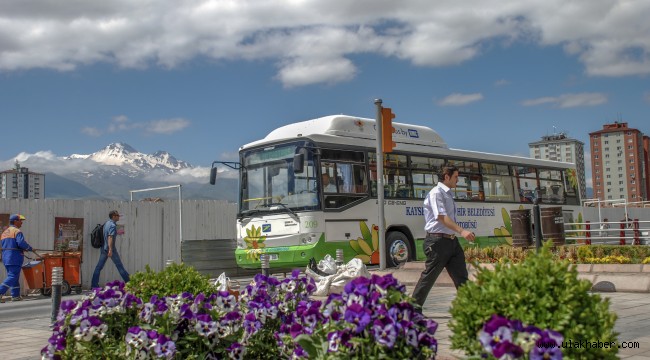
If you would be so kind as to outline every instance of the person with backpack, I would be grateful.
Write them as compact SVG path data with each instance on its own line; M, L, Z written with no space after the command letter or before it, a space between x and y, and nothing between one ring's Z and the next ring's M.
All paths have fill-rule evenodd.
M0 286L0 303L4 303L3 296L9 289L11 293L12 301L19 301L23 299L20 296L20 284L19 282L22 265L24 261L24 251L31 251L37 254L26 241L22 232L20 229L23 223L26 219L24 215L14 214L9 217L10 226L2 232L1 239L2 257L2 261L6 269L7 277Z
M92 277L91 286L93 288L99 288L99 278L102 270L108 258L111 258L125 283L129 281L129 274L124 267L116 248L116 222L119 221L120 215L116 209L109 212L109 220L103 225L103 233L104 241L100 249L100 257Z

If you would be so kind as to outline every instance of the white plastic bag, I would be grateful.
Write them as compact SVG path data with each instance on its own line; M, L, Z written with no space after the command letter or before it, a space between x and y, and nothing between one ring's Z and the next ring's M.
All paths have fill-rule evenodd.
M216 280L214 285L216 286L218 291L228 291L228 286L230 279L227 277L225 272L222 272Z
M344 290L345 285L353 279L360 276L371 277L365 265L360 259L353 259L345 265L338 268L337 272L331 275L323 276L319 275L308 267L305 271L306 274L315 280L316 285L316 289L313 295L316 296L326 296L331 293L339 293ZM320 267L320 262L319 265L319 270L324 271ZM330 255L326 255L327 258Z
M326 254L324 258L320 260L317 266L317 268L321 271L331 275L335 274L337 271L337 267L334 259L328 254Z
M330 284L333 279L335 275L323 276L319 275L308 267L305 271L306 275L314 279L316 287L316 289L312 295L315 296L327 296L329 293Z
M345 285L353 279L361 276L369 278L370 274L367 269L365 265L360 259L354 258L344 266L340 268L336 275L334 275L332 280L329 286L329 293L340 293L344 290Z

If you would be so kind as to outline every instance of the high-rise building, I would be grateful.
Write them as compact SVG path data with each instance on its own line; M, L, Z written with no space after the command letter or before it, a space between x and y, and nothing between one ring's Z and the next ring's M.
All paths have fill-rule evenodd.
M576 164L576 171L580 189L580 198L586 199L586 182L585 171L584 148L584 143L578 140L570 138L564 133L551 135L543 136L541 141L533 142L529 143L530 158L567 162Z
M627 122L615 122L611 124L605 124L601 130L590 133L591 158L592 166L592 177L594 192L594 197L603 200L625 199L629 202L646 201L650 192L648 173L648 147L650 140L637 129L629 128Z
M28 168L21 167L17 163L15 169L0 172L0 198L10 199L14 198L35 199L40 199L44 198L45 175L40 173L29 172Z

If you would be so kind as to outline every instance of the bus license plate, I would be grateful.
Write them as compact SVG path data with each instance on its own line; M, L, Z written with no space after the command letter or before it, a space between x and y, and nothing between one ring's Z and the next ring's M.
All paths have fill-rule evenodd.
M274 261L272 260L277 260L279 259L279 255L277 254L268 254L269 256L269 260Z

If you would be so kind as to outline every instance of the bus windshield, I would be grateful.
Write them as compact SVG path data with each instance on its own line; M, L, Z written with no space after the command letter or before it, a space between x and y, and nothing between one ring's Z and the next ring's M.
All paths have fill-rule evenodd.
M310 151L305 152L303 171L295 174L293 167L294 156L299 148L299 145L294 143L278 145L255 149L242 154L242 163L244 167L241 173L241 189L240 214L275 211L314 210L319 208L319 198L317 190L317 179L313 156Z

